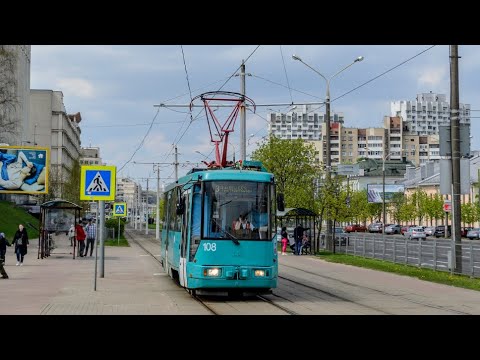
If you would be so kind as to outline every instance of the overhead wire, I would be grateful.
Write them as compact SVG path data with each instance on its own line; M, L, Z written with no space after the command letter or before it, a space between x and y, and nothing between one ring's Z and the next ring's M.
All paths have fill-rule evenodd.
M290 94L291 101L293 104L293 98L291 89L287 73L285 62L282 49L282 47L280 44L280 51L282 59L285 75L289 92Z
M183 137L186 133L194 120L196 120L200 114L202 110L200 110L198 114L193 118L191 118L191 120L187 127L183 132L181 136L177 139L179 133L183 127L183 125L182 125L177 133L176 138L175 136L174 144L178 144ZM235 70L220 87L217 91L221 91L222 88L230 81L232 77L234 77L237 72L241 67L241 64L240 66L235 69ZM244 61L244 65L258 49L261 45L258 45L248 56ZM171 155L171 151L173 150L173 146L172 149L168 155L165 158ZM183 122L185 123L186 118ZM214 151L212 150L210 154Z

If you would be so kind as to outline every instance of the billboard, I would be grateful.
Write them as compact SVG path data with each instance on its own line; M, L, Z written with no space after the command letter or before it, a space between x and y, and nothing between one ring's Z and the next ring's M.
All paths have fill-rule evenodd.
M48 194L48 175L49 157L48 148L11 146L0 146L0 193L7 194L17 193L22 194Z
M369 203L383 203L383 184L367 184L367 198ZM392 198L395 193L404 193L404 185L389 184L385 184L385 202L389 202Z

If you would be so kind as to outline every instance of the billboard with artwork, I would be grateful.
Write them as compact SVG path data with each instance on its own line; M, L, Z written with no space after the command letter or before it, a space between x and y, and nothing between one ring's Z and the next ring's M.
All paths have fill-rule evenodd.
M49 157L48 148L11 146L0 146L0 193L6 193L35 194L48 194L48 175Z
M383 184L367 184L367 198L369 203L383 203ZM385 184L385 202L390 202L392 198L395 193L404 193L405 190L404 185L389 184Z

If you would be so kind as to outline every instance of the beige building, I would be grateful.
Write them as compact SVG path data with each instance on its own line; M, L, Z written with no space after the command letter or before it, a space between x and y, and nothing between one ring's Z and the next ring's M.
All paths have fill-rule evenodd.
M132 213L133 210L139 208L141 203L140 197L142 192L141 186L136 183L131 179L127 178L117 178L116 191L116 202L126 202L127 204L128 218Z

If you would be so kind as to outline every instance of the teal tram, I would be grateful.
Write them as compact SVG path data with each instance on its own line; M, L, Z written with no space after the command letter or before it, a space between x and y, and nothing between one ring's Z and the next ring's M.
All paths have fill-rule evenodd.
M161 263L166 273L192 294L249 293L267 293L277 286L278 267L276 225L276 207L283 208L283 197L279 195L279 204L276 199L274 176L266 171L260 162L246 161L240 164L231 162L227 166L220 168L194 168L187 174L165 188L163 226L160 245Z

